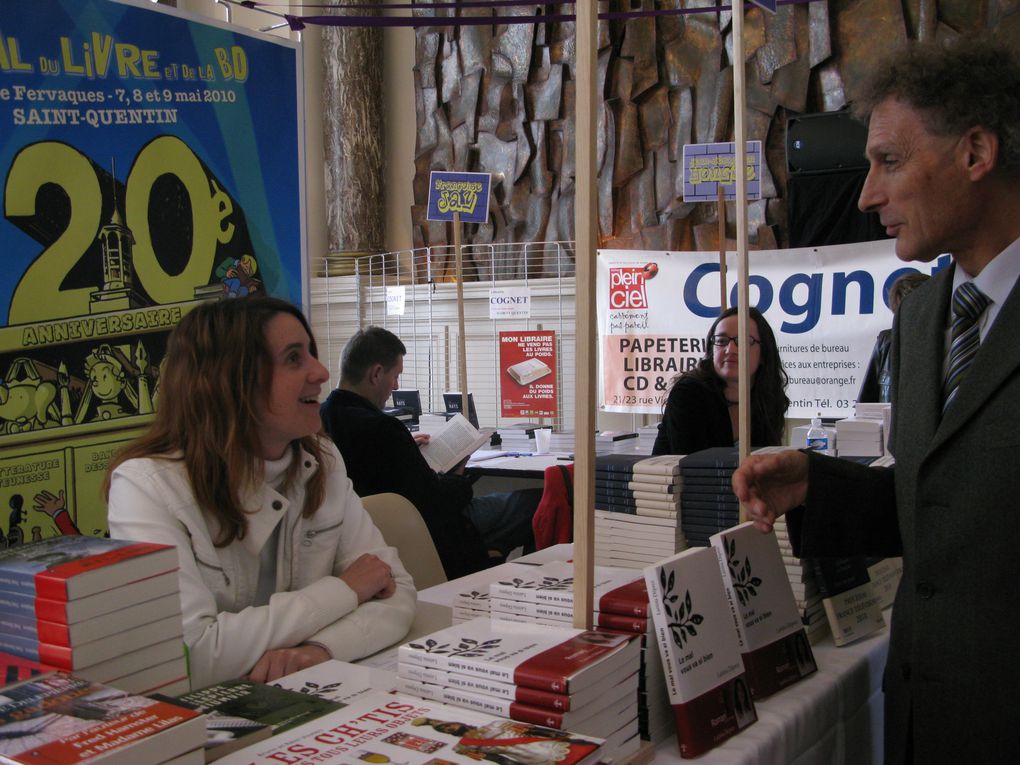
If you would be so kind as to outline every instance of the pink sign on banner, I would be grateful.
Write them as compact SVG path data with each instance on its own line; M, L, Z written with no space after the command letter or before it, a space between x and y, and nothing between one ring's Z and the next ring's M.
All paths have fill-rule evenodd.
M551 417L557 414L556 385L556 354L555 331L514 331L500 332L500 387L501 417Z

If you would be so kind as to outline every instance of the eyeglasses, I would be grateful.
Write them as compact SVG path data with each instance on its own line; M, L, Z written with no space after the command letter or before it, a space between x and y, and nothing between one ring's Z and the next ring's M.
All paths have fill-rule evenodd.
M731 336L718 334L710 337L709 342L716 347L725 348L732 342L739 347L739 342L737 336ZM748 337L749 346L759 345L761 341L753 337Z

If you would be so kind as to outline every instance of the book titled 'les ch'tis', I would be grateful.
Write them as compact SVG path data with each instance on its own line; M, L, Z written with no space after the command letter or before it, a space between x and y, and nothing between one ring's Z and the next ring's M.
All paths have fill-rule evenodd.
M349 706L287 732L228 755L219 761L223 765L254 765L258 763L301 765L361 762L408 765L474 765L485 760L502 765L587 765L599 759L603 740L511 720L400 694L377 692L363 696Z

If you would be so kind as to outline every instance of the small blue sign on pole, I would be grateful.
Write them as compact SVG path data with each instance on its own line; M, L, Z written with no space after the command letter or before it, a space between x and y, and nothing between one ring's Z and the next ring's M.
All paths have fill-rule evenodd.
M687 144L683 146L683 202L717 202L719 187L723 189L725 200L736 200L736 142L719 143ZM761 141L746 141L745 172L747 201L753 201L761 197L762 166Z
M772 13L777 13L777 4L778 0L749 0L752 4Z
M459 213L461 222L488 223L488 203L491 181L491 176L487 173L432 171L430 175L427 211L427 219L434 221L453 221L455 213Z

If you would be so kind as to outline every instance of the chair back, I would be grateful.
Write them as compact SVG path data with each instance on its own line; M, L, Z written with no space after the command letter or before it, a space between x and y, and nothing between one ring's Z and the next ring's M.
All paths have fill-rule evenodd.
M413 580L418 591L447 581L443 566L428 529L418 510L408 499L396 493L384 493L362 497L363 504L387 544L397 549L401 561Z

